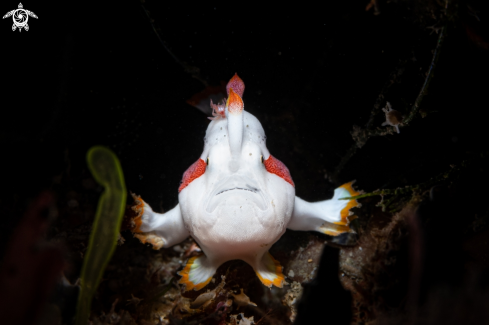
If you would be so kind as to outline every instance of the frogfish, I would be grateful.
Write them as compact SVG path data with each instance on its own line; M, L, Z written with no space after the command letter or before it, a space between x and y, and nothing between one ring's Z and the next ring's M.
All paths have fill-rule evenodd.
M181 284L185 284L185 290L200 290L210 282L218 267L229 260L240 259L249 264L264 285L282 287L285 281L280 263L271 256L268 249L288 230L315 231L334 236L347 232L353 232L349 222L355 218L350 209L359 205L355 199L338 200L360 194L352 188L352 181L336 188L332 199L315 202L307 202L295 195L295 186L288 168L267 150L265 132L259 120L244 109L243 96L245 85L236 73L226 86L227 100L218 104L211 103L214 117L207 127L202 154L184 173L178 192L178 204L172 209L164 213L154 212L151 207L138 196L134 195L135 201L133 208L137 215L133 220L133 233L142 243L151 243L154 249L167 248L184 241L189 235L197 242L203 252L199 255L189 258L184 268L179 272Z

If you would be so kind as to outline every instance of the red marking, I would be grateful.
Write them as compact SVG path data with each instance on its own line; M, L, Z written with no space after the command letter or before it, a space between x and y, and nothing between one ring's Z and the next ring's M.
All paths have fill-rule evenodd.
M232 89L229 90L229 96L226 105L230 113L235 114L241 114L244 108L244 104L240 96Z
M180 187L179 187L178 191L179 193L193 181L205 173L206 167L206 163L200 158L194 163L184 172Z
M289 171L287 167L282 162L271 155L270 155L268 159L264 161L264 165L265 165L267 171L274 174L282 178L293 186L295 187L294 183L292 179Z
M242 79L235 73L235 74L230 80L226 86L226 89L228 96L230 92L230 89L232 89L241 97L242 97L245 89L245 85Z

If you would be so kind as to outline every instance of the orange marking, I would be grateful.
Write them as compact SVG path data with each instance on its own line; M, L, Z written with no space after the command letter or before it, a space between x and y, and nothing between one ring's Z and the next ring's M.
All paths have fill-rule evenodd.
M351 200L349 200L346 206L342 209L340 213L341 215L341 221L337 222L335 222L335 224L340 225L348 225L350 221L354 220L357 216L350 216L350 209L354 207L360 206L360 203L355 199ZM356 196L361 194L361 193L354 190L352 186L354 182L353 180L352 182L346 183L339 187L346 189L351 197Z
M206 163L200 158L194 163L184 172L182 180L178 190L179 193L193 181L205 173L206 167Z
M230 92L230 88L231 89L241 97L242 97L245 89L245 86L243 81L235 72L235 74L230 80L226 86L226 90L229 96Z
M274 265L274 272L276 276L276 277L273 281L268 279L263 278L258 272L255 272L258 277L260 280L265 286L270 287L273 285L277 287L282 288L283 287L282 283L284 282L285 277L282 272L282 267L278 261L274 259L272 255L269 253L267 253L269 258L273 261Z
M295 185L292 179L289 171L287 167L282 162L271 155L268 159L264 161L264 164L268 172L275 174L280 177L282 178L293 186L295 187Z
M138 239L139 239L142 244L146 244L147 243L147 239L148 239L146 235L142 234L134 234L134 237Z
M237 115L241 114L244 109L244 104L240 96L231 88L229 91L229 96L226 103L226 106L230 114L231 113Z
M134 225L134 229L131 229L132 232L139 233L141 232L139 228L142 224L142 216L144 212L144 202L140 196L135 194L131 193L135 204L130 208L138 215L133 219Z
M164 240L160 237L156 235L152 232L147 232L149 233L144 233L134 234L134 237L140 240L141 243L145 244L147 243L152 245L154 250L158 250L164 246Z
M330 224L328 226L324 227L320 227L319 230L320 230L325 234L332 236L336 236L346 232L352 232L350 227L348 225Z
M212 279L212 276L207 279L206 281L201 283L195 284L189 279L189 274L191 270L191 268L195 260L203 255L204 254L199 254L201 255L195 256L193 257L188 260L186 265L182 271L178 272L178 274L182 276L178 283L180 284L184 284L185 286L185 291L193 290L197 291L201 289L207 285Z
M132 193L131 194L134 200L134 205L130 208L136 213L136 217L132 218L131 230L134 235L134 237L138 239L144 244L148 243L152 245L154 250L158 250L164 246L164 240L159 236L158 236L153 232L144 232L140 230L142 223L142 216L144 212L144 205L145 203L140 196Z

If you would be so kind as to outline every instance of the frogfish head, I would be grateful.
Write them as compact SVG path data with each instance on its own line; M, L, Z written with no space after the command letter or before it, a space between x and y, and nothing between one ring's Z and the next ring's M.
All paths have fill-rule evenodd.
M244 110L244 104L242 98L244 90L244 83L236 74L227 85L228 98L225 105L218 116L210 122L206 132L204 149L200 157L184 174L179 190L179 200L185 223L195 238L220 241L220 237L232 235L235 241L259 241L268 236L271 241L283 234L292 213L295 195L294 183L286 166L280 161L271 155L266 146L266 137L263 127L256 117Z

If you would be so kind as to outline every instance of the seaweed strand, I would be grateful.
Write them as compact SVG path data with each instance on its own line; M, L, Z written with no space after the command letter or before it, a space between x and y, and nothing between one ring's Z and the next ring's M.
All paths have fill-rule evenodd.
M384 100L385 94L394 81L390 80L384 87L378 97L370 114L369 119L364 128L354 126L352 133L352 137L355 142L348 150L338 164L332 176L333 180L336 180L339 174L347 163L359 148L363 147L368 140L372 137L379 136L383 136L394 133L393 128L383 128L377 127L373 129L374 122L374 117L379 113L381 104ZM446 33L446 24L441 30L429 69L423 85L413 105L407 118L403 121L402 125L406 126L415 118L423 99L427 93L428 89L433 77L436 65L438 61L442 46ZM401 64L394 71L391 75L396 76L396 71L400 70Z
M470 166L478 159L463 160L458 166L453 166L448 170L439 174L436 176L425 182L409 186L401 187L393 189L379 189L368 193L364 193L356 196L340 198L339 200L349 200L367 198L365 197L381 196L382 198L378 205L382 207L383 211L396 199L407 194L413 194L431 187L440 182L448 180L453 180L455 175ZM482 152L479 157L485 159L489 156L489 152ZM392 196L388 199L384 201L384 196Z
M435 68L439 58L443 42L445 38L446 32L446 25L441 28L441 30L437 44L428 73L422 88L411 109L411 111L407 118L403 121L403 125L406 126L414 119L419 110L421 102L427 93L427 91L433 77Z

